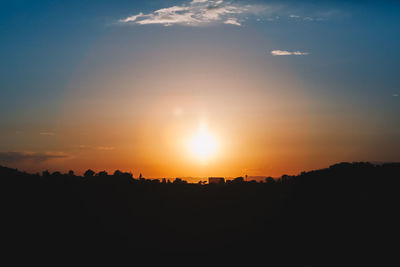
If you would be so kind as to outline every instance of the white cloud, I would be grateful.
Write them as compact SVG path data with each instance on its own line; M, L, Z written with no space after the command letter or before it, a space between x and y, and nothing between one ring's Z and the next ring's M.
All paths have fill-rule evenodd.
M241 24L239 20L242 16L251 14L256 15L265 10L265 6L253 5L246 5L228 2L224 2L223 0L194 0L189 3L178 6L174 6L160 9L148 14L141 13L119 20L120 23L127 23L143 25L148 24L161 24L166 26L175 25L199 26L214 23L222 23L240 26Z
M238 26L241 26L241 23L235 18L230 18L225 21L223 22L226 24L230 24Z
M398 94L393 94L392 96L394 97L398 97L400 95Z
M125 23L136 21L136 19L140 18L141 17L145 15L141 12L137 15L128 17L125 19L119 21Z
M245 1L222 0L184 0L182 4L159 9L149 13L140 13L123 18L118 21L121 24L134 24L139 25L154 24L158 24L166 26L178 25L193 26L201 26L219 23L220 24L224 23L239 26L256 15L257 21L275 21L280 19L286 17L293 21L300 22L307 22L324 20L330 17L340 15L341 11L330 10L326 11L316 11L304 13L297 13L290 5L272 4L245 4Z
M311 53L306 52L296 51L290 52L292 51L280 50L274 50L270 52L272 53L271 54L275 56L281 56L298 55L308 55Z

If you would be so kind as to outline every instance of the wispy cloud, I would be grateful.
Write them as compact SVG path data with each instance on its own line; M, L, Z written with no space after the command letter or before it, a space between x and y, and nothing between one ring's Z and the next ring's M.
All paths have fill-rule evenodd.
M318 20L322 20L322 18L315 18L308 16L301 16L293 14L290 14L288 17L295 20L311 21Z
M392 96L394 97L398 97L400 95L398 94L393 94Z
M223 22L226 24L230 24L238 26L241 26L241 23L235 18L229 18L231 19L227 19L227 20Z
M271 54L274 56L287 56L294 55L299 56L303 55L307 55L311 54L308 52L294 51L278 50L273 50L272 52L271 50Z
M62 152L8 152L1 152L0 150L0 162L3 163L11 163L27 161L32 161L36 163L38 163L49 160L54 159L62 159L69 158L70 156Z
M96 147L97 150L108 151L114 150L115 148L116 147L108 146L100 146Z
M81 150L95 150L106 151L110 151L115 150L115 147L113 146L90 146L81 144L81 145L74 146L77 148Z
M295 11L291 5L273 3L263 4L246 4L245 1L221 0L187 0L181 4L159 9L149 13L142 12L122 18L117 22L120 24L133 24L138 25L157 24L167 26L177 25L194 26L201 26L213 24L228 24L240 26L250 19L254 18L254 20L259 22L270 21L274 21L285 18L298 22L305 21L321 21L333 16L338 16L342 12L334 10L322 11L308 10L304 12Z
M253 14L254 15L258 14L267 8L265 6L257 5L245 5L237 3L227 2L223 0L194 0L185 4L159 9L149 14L140 13L122 19L118 21L123 24L127 23L143 25L148 24L159 24L167 26L174 25L200 26L215 23L222 23L242 26L241 21L246 20L245 16Z
M56 134L53 132L48 131L47 131L40 132L40 135L49 136L53 136Z

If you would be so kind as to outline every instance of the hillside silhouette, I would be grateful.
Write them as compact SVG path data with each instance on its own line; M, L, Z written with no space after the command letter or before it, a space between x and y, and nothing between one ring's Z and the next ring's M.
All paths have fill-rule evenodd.
M398 227L397 215L399 206L400 162L377 165L361 162L336 164L324 169L306 172L293 176L284 175L278 179L269 178L260 182L245 182L242 176L222 184L192 184L180 179L172 181L147 179L142 177L134 178L132 174L116 171L111 175L104 172L86 171L84 176L76 176L73 171L63 174L59 172L50 173L46 171L41 174L30 174L0 166L2 209L2 241L9 251L46 251L50 253L60 251L109 251L114 250L182 253L187 252L211 253L217 251L222 253L245 252L260 255L287 255L298 262L323 255L329 259L359 252L367 259L371 253L395 240L394 232ZM391 253L388 247L386 253Z

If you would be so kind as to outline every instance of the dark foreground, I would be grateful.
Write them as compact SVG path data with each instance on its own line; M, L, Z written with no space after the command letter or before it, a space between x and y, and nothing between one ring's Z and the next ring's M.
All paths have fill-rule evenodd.
M186 253L197 253L199 257L215 254L231 259L238 255L252 255L268 262L272 257L279 258L281 262L296 262L295 266L326 266L338 261L340 266L346 265L348 257L352 257L353 266L360 266L373 260L379 265L398 254L396 231L399 227L397 218L399 207L400 164L386 164L377 166L367 163L341 163L322 170L309 172L296 176L285 176L275 181L270 179L263 183L243 182L239 179L225 185L209 185L187 184L183 182L167 183L142 179L132 179L129 174L119 173L112 175L101 174L90 177L82 177L57 173L50 175L33 175L6 168L0 168L1 207L2 219L1 237L4 254L47 256L57 254L68 258L83 252L99 254L120 252L131 255L149 252L154 255L164 251L174 255L182 255Z

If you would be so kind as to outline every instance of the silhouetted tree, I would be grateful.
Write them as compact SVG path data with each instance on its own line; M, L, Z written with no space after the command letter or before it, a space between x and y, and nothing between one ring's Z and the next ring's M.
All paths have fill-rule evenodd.
M95 175L95 172L93 170L89 169L84 173L84 177L91 177Z
M265 180L266 183L270 184L275 182L275 180L271 177L267 177Z
M50 176L50 172L47 170L46 170L42 172L42 176L45 177L49 177Z
M120 170L116 170L113 175L116 176L122 176L123 174Z
M71 169L68 173L69 176L74 176L74 171L72 170Z
M186 184L187 182L179 178L176 178L173 183L174 184Z
M56 171L52 173L52 176L61 176L61 172L57 171Z
M287 180L288 182L289 176L285 174L283 176L282 174L281 181L283 183L285 183Z
M234 178L232 182L235 183L243 183L244 182L244 178L242 177L236 177L238 178Z
M108 176L108 173L105 171L100 171L97 175L97 176L102 177Z

